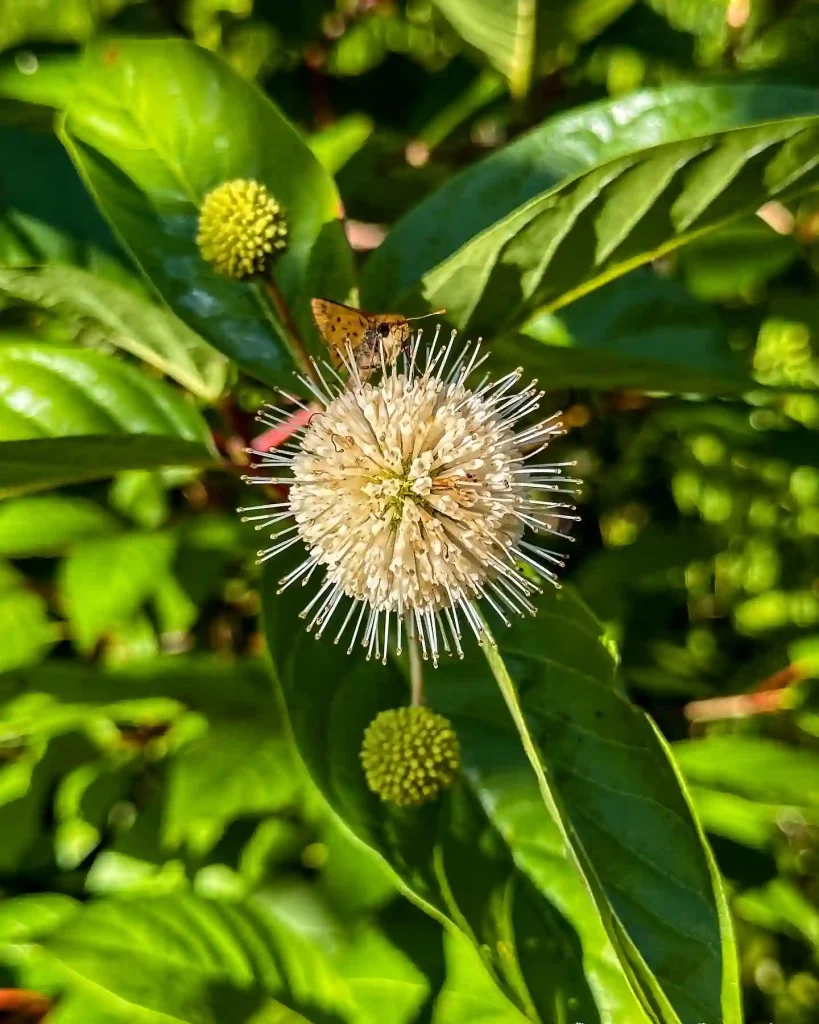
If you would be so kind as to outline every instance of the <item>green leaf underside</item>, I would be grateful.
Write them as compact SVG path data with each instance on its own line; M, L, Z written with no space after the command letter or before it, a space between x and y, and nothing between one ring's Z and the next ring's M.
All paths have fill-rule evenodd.
M339 221L340 203L333 183L296 131L269 100L214 55L183 40L120 40L89 46L61 128L64 143L100 207L125 246L175 313L210 343L249 372L267 382L291 384L294 361L261 284L236 283L212 270L200 257L195 243L199 207L206 193L224 181L240 177L261 180L281 204L290 229L288 249L275 263L274 278L309 346L319 345L310 319L309 300L315 294L344 300L353 282L349 248Z
M269 640L298 747L311 774L335 810L359 838L386 857L410 893L435 912L445 914L473 938L502 987L532 1019L552 1019L545 1007L561 1002L570 1020L596 1020L565 1000L578 984L562 987L583 946L586 976L601 1015L613 1021L646 1019L618 961L548 810L486 661L478 650L426 674L427 703L453 720L463 748L463 779L445 799L417 811L397 812L378 802L366 789L358 761L359 737L378 710L407 702L407 686L391 668L350 661L328 642L293 636L296 625L285 601L273 598L274 578L269 572L264 605ZM733 964L723 964L719 918L707 856L673 769L648 720L615 692L612 661L600 642L598 625L579 600L563 592L543 596L536 633L517 626L501 637L501 655L519 693L523 717L557 802L574 810L564 820L596 880L593 891L605 914L614 912L636 950L654 972L653 980L684 1022L693 1019L722 1024L739 1020L731 983ZM554 942L562 951L562 966L544 978L544 962L554 963Z
M101 479L129 469L157 469L168 466L212 467L216 465L213 454L202 444L177 438L151 435L124 434L105 436L81 436L0 442L0 499L77 482Z
M446 307L448 320L464 331L489 335L505 324L512 326L542 308L556 310L620 275L711 231L739 215L752 211L769 199L802 193L819 182L819 116L743 129L664 146L605 164L531 201L481 234L443 263L426 273L415 291L427 303Z
M653 158L666 151L658 149L710 132L720 133L758 123L819 114L819 97L814 89L790 84L734 83L678 84L655 90L644 90L555 116L506 147L455 176L401 219L366 265L362 286L363 305L375 308L397 307L401 297L413 294L432 273L460 251L463 259L470 241L539 197L561 192L559 187L596 166L645 151ZM621 185L627 212L637 213L645 204L646 195L631 194ZM610 243L616 236L609 218ZM587 230L582 237L588 246Z

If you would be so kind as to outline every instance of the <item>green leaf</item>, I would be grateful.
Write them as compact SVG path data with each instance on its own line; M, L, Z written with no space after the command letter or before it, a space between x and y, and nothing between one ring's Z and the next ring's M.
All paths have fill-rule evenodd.
M79 906L77 902L68 896L52 893L40 893L5 899L0 903L0 932L5 942L23 942L48 934L56 929L63 922L72 916Z
M692 242L681 251L679 261L686 284L693 295L705 302L722 301L745 297L749 299L772 278L784 270L798 259L800 250L794 236L778 234L758 217L754 216L737 221L701 240Z
M397 906L393 904L384 912L381 931L372 926L360 929L336 961L352 990L358 1004L373 1022L389 1020L391 1024L412 1024L429 1019L430 1012L436 1024L524 1024L528 1019L498 989L473 945L460 932L444 930L409 905Z
M215 402L225 387L228 365L224 357L204 342L179 319L149 300L127 289L74 267L49 266L35 269L0 269L0 293L45 309L68 320L95 324L104 329L106 341L138 357L176 380L194 394L208 402Z
M335 175L365 144L373 132L374 124L371 118L362 114L349 114L311 135L308 140L308 145L321 164L330 174Z
M60 593L62 603L72 629L72 634L80 650L90 651L106 632L131 618L155 592L159 583L168 573L175 548L175 538L169 533L132 533L86 541L76 546L60 566Z
M265 1007L268 1012L290 1006L306 1024L353 1024L360 1021L348 988L321 951L276 917L273 901L260 898L248 903L222 903L180 893L165 897L99 900L87 903L39 945L20 946L18 958L28 985L65 993L55 1020L82 1020L92 1024L139 1021L148 1024L235 1024Z
M4 638L0 648L0 672L27 666L35 663L43 657L48 647L57 640L56 630L49 620L45 599L27 584L23 576L7 563L0 559L0 635Z
M394 228L366 265L362 282L364 308L400 308L401 297L412 293L424 278L475 237L531 200L605 162L681 140L783 118L819 114L819 97L816 90L805 86L734 81L708 84L685 83L654 90L640 90L622 98L603 101L556 115L517 140L456 175L411 210Z
M5 266L22 267L45 263L74 264L108 272L121 271L123 257L105 221L95 207L64 149L53 135L0 124L0 185L3 201L0 211L0 263Z
M154 469L165 467L213 467L215 463L213 453L201 443L147 434L46 438L24 441L0 442L0 499L72 483L106 478L123 470Z
M260 283L236 283L218 274L200 257L195 242L199 206L207 193L222 182L240 177L261 180L282 205L289 224L289 245L272 270L295 324L309 346L318 345L308 303L313 294L344 299L353 282L350 252L339 221L340 201L332 181L295 130L271 102L214 55L185 41L121 39L89 46L63 122L63 140L99 206L151 282L180 318L244 369L266 381L291 386L294 357L303 362L304 357Z
M0 62L0 97L30 105L57 108L62 108L76 76L77 57L76 53L35 52L29 49L25 55L6 55Z
M0 554L19 557L59 553L79 540L116 532L120 527L115 518L105 509L91 499L54 495L7 500L0 507Z
M812 752L759 736L725 735L712 735L701 739L682 741L674 744L674 753L684 774L692 783L737 794L765 804L777 803L808 807L819 807L819 763Z
M400 308L421 301L447 308L447 318L461 330L485 335L516 326L544 306L548 311L560 308L627 272L722 226L733 218L752 211L772 198L802 193L819 181L819 117L808 117L720 133L666 145L609 162L536 197L470 241L455 254L423 275L410 296L401 296Z
M791 881L785 878L777 878L761 889L741 893L734 900L735 909L738 916L768 930L803 937L812 947L819 947L819 914L814 903Z
M163 837L171 850L186 845L195 856L205 855L217 842L230 822L240 817L260 816L293 807L303 781L293 759L291 747L278 725L278 716L273 706L266 677L262 676L261 685L248 692L242 702L242 691L232 682L232 701L218 716L212 715L207 732L187 745L175 758L169 775L163 821Z
M522 1009L560 1005L584 1021L595 1011L563 1002L582 995L580 980L566 984L583 943L584 969L599 1007L614 1019L642 1020L642 1012L627 980L635 956L649 967L635 968L642 997L672 1005L683 1021L738 1022L732 945L719 884L672 764L651 723L613 688L614 666L600 636L600 627L579 600L564 592L550 592L542 599L536 631L515 624L492 661L510 701L521 695L516 724L504 708L495 680L479 652L471 652L464 663L426 672L427 702L453 721L463 749L462 783L436 805L402 814L376 802L364 783L357 756L364 728L379 709L407 702L407 686L393 671L339 658L334 646L299 637L293 609L273 595L274 579L269 575L264 597L266 628L296 740L305 763L330 804L360 838L388 860L411 896L458 924L477 942L500 984ZM542 788L521 749L518 728L538 768ZM619 952L620 967L597 914L614 922L608 932ZM503 950L515 948L517 967L512 976ZM555 974L543 972L544 942ZM556 831L552 813L558 813L564 838ZM514 948L516 935L531 940ZM591 885L594 905L581 878Z
M213 464L208 428L198 411L164 381L153 379L135 367L97 353L41 343L10 342L0 346L0 494L4 497L75 481L101 478L126 469L154 469L164 466L199 466Z
M537 0L435 0L436 5L466 42L487 56L492 64L507 78L512 95L519 97L528 93L533 68L537 14Z
M714 308L695 299L677 281L661 277L647 268L639 268L618 281L613 281L555 313L540 313L523 326L520 334L501 337L493 344L493 355L501 366L512 368L522 364L540 380L547 381L550 388L632 389L678 393L736 394L748 391L756 384L738 356L729 348L727 323Z
M0 440L18 440L75 435L155 434L206 444L209 434L206 424L195 408L164 382L147 376L136 367L97 353L41 343L11 343L0 346Z
M540 801L536 783L485 663L479 656L470 661L467 672L440 670L427 676L428 702L453 720L464 750L463 781L437 804L404 813L381 803L367 790L358 758L363 731L378 711L407 702L408 685L392 665L384 667L343 656L331 643L316 643L305 633L292 602L275 596L275 577L268 573L263 596L265 627L297 746L309 772L331 806L358 838L384 857L396 873L401 890L424 909L451 922L471 939L500 991L523 1015L540 1013L546 1021L565 1016L592 1024L600 1020L595 1003L616 1019L644 1022L640 1007L623 976L579 876L566 861L564 847ZM531 871L520 861L527 848L544 868ZM476 737L475 722L496 724L498 731ZM521 824L509 824L522 809ZM601 653L602 669L609 664Z

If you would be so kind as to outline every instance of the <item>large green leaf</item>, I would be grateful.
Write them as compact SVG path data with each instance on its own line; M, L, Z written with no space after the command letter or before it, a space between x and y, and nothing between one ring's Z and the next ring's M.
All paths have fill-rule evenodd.
M267 381L290 384L294 360L303 361L302 349L259 283L236 283L220 275L201 259L195 241L199 206L207 193L222 182L239 177L262 181L280 202L286 214L290 232L288 249L275 265L273 276L308 347L318 343L310 321L309 298L315 294L344 299L353 283L350 253L340 222L340 202L332 180L291 125L263 94L234 72L216 56L185 41L122 39L88 47L62 125L63 140L103 212L149 279L179 317L244 369Z
M543 122L540 126L453 177L415 207L396 225L367 263L362 283L363 303L370 308L389 308L417 288L418 282L478 235L523 205L597 165L669 143L762 122L819 114L819 95L814 88L782 83L772 84L736 81L713 83L685 83L654 90L643 90L562 113Z
M106 478L124 470L142 470L181 466L196 467L212 467L216 465L212 452L202 443L149 434L116 434L95 436L76 436L0 442L0 499L60 486L64 484Z
M293 604L275 596L275 576L266 579L263 606L268 637L297 745L310 773L332 807L358 837L387 860L397 874L402 890L427 910L454 923L475 943L486 966L502 991L526 1017L551 1023L573 1013L586 1024L624 1019L640 1024L646 1019L619 968L596 912L537 793L537 785L483 658L471 659L467 671L439 670L429 676L430 703L444 711L456 725L467 759L461 783L438 804L403 813L381 803L366 789L358 758L363 730L379 710L407 702L407 685L397 669L345 657L330 643L316 643L302 632ZM505 818L522 810L526 841L517 842ZM472 743L476 722L496 723L498 730ZM542 868L530 873L520 860L525 844Z
M730 930L707 853L672 765L650 722L613 688L614 667L592 615L570 593L550 593L543 599L537 630L516 626L503 637L493 665L516 709L517 723L508 714L493 676L479 651L427 674L428 702L453 720L464 751L462 782L437 805L413 812L394 813L367 792L357 759L362 731L379 709L407 702L406 685L394 670L342 659L332 645L296 637L293 608L275 595L272 574L265 593L265 615L270 643L298 747L311 774L335 810L361 839L387 858L411 895L455 922L477 941L496 976L525 1013L534 1007L547 1018L556 1004L583 1021L591 1018L566 1000L579 997L583 987L566 983L582 942L585 972L604 1020L641 1020L644 1016L623 974L642 958L633 981L645 999L674 1007L681 1020L697 1019L713 1024L739 1021ZM511 979L503 943L516 948L517 966ZM540 783L521 748L518 727L537 766ZM610 921L609 935L619 950L620 967L597 914ZM581 879L577 859L594 896L593 903ZM544 942L553 971L544 972ZM559 814L563 840L552 815Z
M77 435L153 434L206 444L209 434L206 424L195 408L164 382L151 378L136 367L98 353L40 343L8 343L0 347L0 440L20 440Z
M533 69L537 16L537 0L435 0L436 5L452 24L465 41L487 56L492 64L507 78L512 95L522 96L528 91Z
M276 1021L311 1024L350 1024L361 1021L348 987L324 954L276 916L274 900L261 898L245 903L221 903L179 893L166 897L95 901L82 905L45 939L16 946L15 959L25 980L32 988L65 994L52 1016L56 1024L82 1020L88 1024L110 1024L139 1021L148 1024L235 1024L264 1009ZM284 1007L290 1007L301 1017L284 1014Z
M772 198L807 190L819 181L819 116L790 119L765 126L737 129L670 144L608 162L536 197L478 235L445 261L425 273L399 305L422 301L447 308L449 320L461 329L488 336L516 326L540 308L556 309L645 263L723 225L733 217L750 212Z
M49 266L35 269L0 269L0 294L40 307L68 320L94 324L103 329L105 340L137 356L175 379L194 394L210 402L217 400L225 386L228 366L224 357L204 342L179 319L137 293L75 267Z

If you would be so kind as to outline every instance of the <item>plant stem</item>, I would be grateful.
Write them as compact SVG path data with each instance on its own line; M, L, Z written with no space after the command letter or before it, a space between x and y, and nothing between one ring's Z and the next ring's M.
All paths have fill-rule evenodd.
M414 708L423 705L423 666L418 639L415 632L415 625L410 613L405 613L405 625L407 637L410 668L411 692L411 703Z
M314 382L318 383L315 371L308 357L306 349L299 330L281 293L272 276L264 275L261 280L268 296L281 323L290 352L299 369L306 373Z

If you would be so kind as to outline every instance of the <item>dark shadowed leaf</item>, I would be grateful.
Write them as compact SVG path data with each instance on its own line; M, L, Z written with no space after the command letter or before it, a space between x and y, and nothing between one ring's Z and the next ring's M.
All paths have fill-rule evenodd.
M543 599L537 631L514 626L493 661L510 701L520 700L518 722L541 776L541 788L521 749L519 731L504 706L495 680L480 652L469 653L466 662L426 671L427 702L453 720L464 750L463 780L444 800L417 811L394 812L367 793L357 758L363 729L379 709L407 702L406 685L391 668L346 661L332 645L293 635L297 627L285 602L274 598L271 573L264 607L270 642L298 746L313 777L335 809L359 837L387 858L411 894L472 932L498 978L524 1010L578 997L577 982L564 988L571 962L582 955L593 996L611 1019L639 1019L640 1010L621 970L636 949L649 967L636 970L644 998L667 1000L667 1019L697 1017L711 1024L738 1021L732 941L708 857L671 763L650 722L615 690L613 662L600 639L598 624L577 598L565 593L550 593ZM578 876L577 856L600 911L614 921L608 934L620 951L621 968ZM510 978L502 944L516 939L520 974ZM558 813L575 854L568 853L548 808ZM499 884L514 896L499 910ZM544 942L555 973L544 973ZM570 1009L565 1010L586 1021L591 1010ZM562 967L553 959L561 949Z
M212 452L201 443L147 434L121 434L105 436L76 436L0 442L0 497L4 498L60 486L65 484L104 478L125 470L186 466L193 467L212 467L216 465Z

